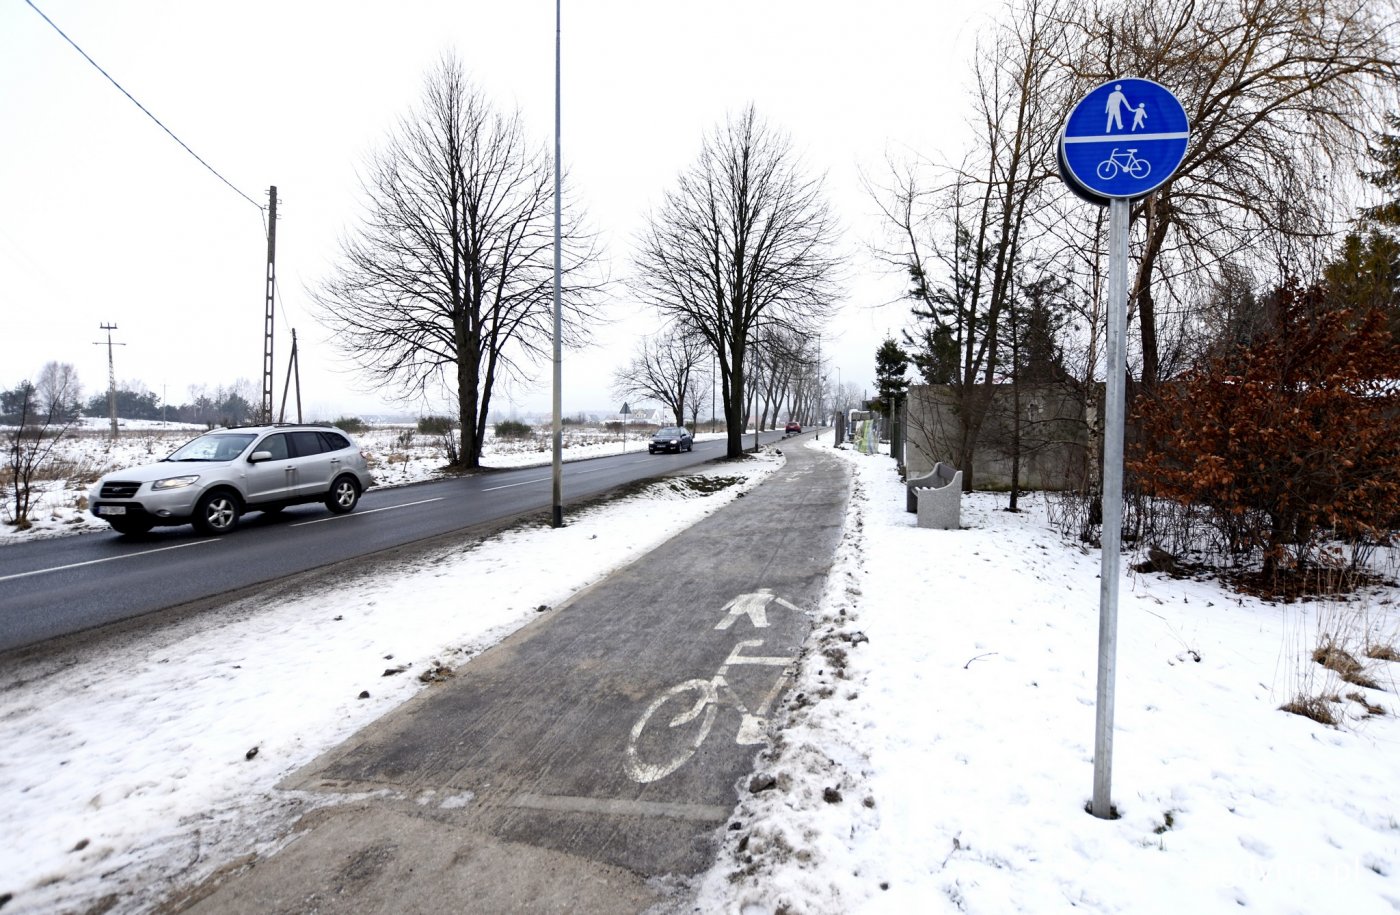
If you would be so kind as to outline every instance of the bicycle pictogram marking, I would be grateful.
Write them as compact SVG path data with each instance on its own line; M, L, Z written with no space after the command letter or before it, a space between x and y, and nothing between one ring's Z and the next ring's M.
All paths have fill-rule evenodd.
M739 640L712 677L689 679L671 686L653 698L632 727L625 751L624 767L631 780L643 784L655 782L675 772L690 760L712 731L721 704L739 711L740 719L734 743L743 746L760 744L766 740L767 716L773 704L791 681L795 671L795 656L753 654L765 645L765 639ZM723 607L725 615L714 630L727 630L738 618L747 616L755 628L767 628L766 607L776 602L795 611L799 608L762 588L758 593L740 595ZM735 668L779 668L779 676L751 709L731 684Z
M1108 158L1099 164L1096 171L1099 178L1106 181L1112 180L1121 171L1136 179L1142 179L1147 177L1151 170L1150 163L1136 156L1137 148L1130 148L1121 154L1115 146Z

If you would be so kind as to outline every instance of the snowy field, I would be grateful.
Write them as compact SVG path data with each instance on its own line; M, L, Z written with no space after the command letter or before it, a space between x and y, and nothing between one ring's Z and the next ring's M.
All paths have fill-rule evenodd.
M757 756L758 779L741 787L716 866L696 880L697 911L744 914L1162 912L1376 913L1400 911L1400 707L1394 663L1365 658L1365 643L1400 646L1395 587L1378 589L1353 602L1267 603L1200 582L1124 572L1120 610L1113 799L1121 818L1101 821L1084 812L1092 790L1099 554L1057 537L1040 496L1023 499L1023 514L1004 513L1005 496L965 495L961 531L916 529L890 459L838 451L856 470L846 531L777 745ZM0 895L13 894L3 913L81 911L110 895L112 912L140 912L239 855L269 849L290 822L326 797L275 790L278 780L431 684L431 672L460 665L532 618L763 480L779 456L742 464L742 480L708 498L664 483L576 518L562 531L525 527L458 551L370 571L334 592L247 600L168 628L0 671L0 835L25 839L0 843ZM1379 688L1342 683L1309 658L1325 632L1352 650ZM1335 696L1336 728L1278 710L1298 694ZM656 499L669 499L666 530L654 528ZM476 596L468 612L457 598L467 580ZM391 597L412 589L412 607ZM705 473L736 475L732 464Z

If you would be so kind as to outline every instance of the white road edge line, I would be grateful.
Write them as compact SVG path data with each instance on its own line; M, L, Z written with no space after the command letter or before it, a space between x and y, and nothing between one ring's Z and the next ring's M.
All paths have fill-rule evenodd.
M437 497L430 499L420 500L412 502L378 508L359 511L352 514L336 515L291 524L290 527L298 527L351 517L364 515L440 501L446 497Z
M217 538L195 541L131 553L91 560L59 566L0 576L0 582L108 562L117 560L137 557L192 546L218 542Z

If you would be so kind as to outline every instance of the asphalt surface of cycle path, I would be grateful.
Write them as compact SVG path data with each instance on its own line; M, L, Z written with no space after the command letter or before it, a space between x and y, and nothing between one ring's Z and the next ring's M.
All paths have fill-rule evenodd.
M850 482L846 464L823 450L805 448L809 434L782 444L786 464L763 484L518 632L286 781L283 789L330 793L336 801L302 818L289 842L276 854L235 865L163 907L166 912L639 912L667 901L664 877L693 875L708 867L762 742L764 720L807 634L841 535Z

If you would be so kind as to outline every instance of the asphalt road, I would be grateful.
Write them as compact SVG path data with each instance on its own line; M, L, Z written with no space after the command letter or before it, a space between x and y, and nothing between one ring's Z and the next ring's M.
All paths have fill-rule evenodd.
M760 486L526 627L289 779L282 788L340 795L298 823L295 839L273 854L239 862L167 902L159 913L322 912L637 913L667 900L667 875L693 875L709 865L726 824L770 731L768 726L808 632L842 534L849 489L849 466L830 453L793 445L784 467Z
M201 537L188 526L158 529L136 538L101 532L0 546L0 651L7 651L217 596L236 593L278 579L452 533L476 529L550 509L552 502L552 469L548 466L491 472L366 492L354 513L336 516L320 505L292 507L272 518L250 513L235 531L223 537ZM724 440L698 441L691 453L649 455L640 441L637 452L564 464L563 479L566 524L569 505L638 481L662 476L721 457L726 449ZM780 431L760 434L761 443L781 439Z

